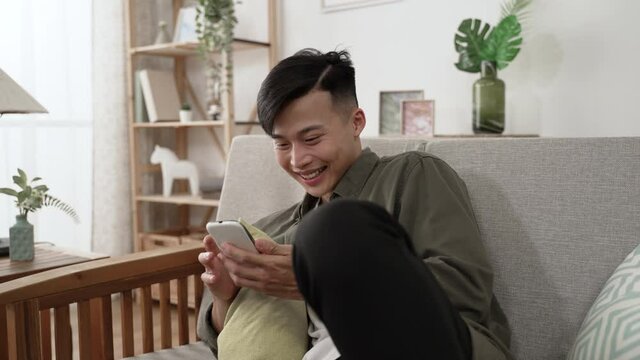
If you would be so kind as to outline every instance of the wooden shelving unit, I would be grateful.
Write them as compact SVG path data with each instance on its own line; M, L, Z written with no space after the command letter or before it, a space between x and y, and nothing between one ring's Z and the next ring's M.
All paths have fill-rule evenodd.
M139 251L161 246L171 246L202 238L204 223L213 216L220 200L214 198L189 195L187 183L175 182L173 196L165 197L158 193L157 186L149 186L150 178L157 183L160 176L159 166L150 164L146 153L153 144L149 142L150 137L162 135L172 137L174 145L172 149L180 159L188 159L189 129L198 129L209 133L214 147L225 157L231 142L232 135L236 126L250 131L251 127L257 125L256 119L235 120L233 104L233 87L223 94L222 100L224 112L221 120L200 120L184 123L178 121L144 122L135 122L134 80L136 71L141 69L141 59L148 57L161 57L172 61L177 88L181 101L189 99L193 106L195 115L204 116L205 112L194 91L186 75L188 58L198 56L198 44L194 42L155 44L140 44L134 31L137 27L139 18L136 13L137 6L167 6L173 16L174 23L183 4L183 0L166 0L166 4L162 2L149 2L145 0L124 0L127 50L127 100L130 144L129 149L130 155L134 250ZM276 0L267 0L268 4L268 42L264 42L241 39L234 39L233 48L234 53L256 49L267 49L265 60L269 65L269 69L275 65L277 56ZM178 226L170 229L154 228L149 225L155 209L177 211ZM194 207L199 207L204 216L198 224L190 224Z

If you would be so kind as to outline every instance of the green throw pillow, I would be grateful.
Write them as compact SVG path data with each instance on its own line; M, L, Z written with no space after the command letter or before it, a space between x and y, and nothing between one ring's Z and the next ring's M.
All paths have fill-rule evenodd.
M605 359L609 360L640 359L640 245L627 256L610 277L589 311L581 327L576 340L569 354L568 360Z
M266 295L247 288L242 288L233 302L226 315L224 327L218 337L218 360L225 360L300 360L307 350L308 344L307 331L308 327L305 303L301 301L282 299ZM244 225L254 238L269 237L264 233L240 219L240 222Z

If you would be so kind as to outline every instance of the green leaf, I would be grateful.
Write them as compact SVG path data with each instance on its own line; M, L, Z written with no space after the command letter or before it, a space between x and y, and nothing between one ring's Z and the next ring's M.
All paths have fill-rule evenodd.
M40 186L36 186L34 189L39 191L44 192L48 191L50 189L45 185L38 185Z
M516 57L520 50L520 45L522 45L521 30L521 26L516 17L512 15L503 19L491 32L485 41L484 46L480 53L480 57L484 60L493 61L497 63L498 69L503 69L507 67L512 60Z
M77 224L79 222L79 218L75 210L71 206L52 196L45 193L44 198L42 205L47 207L49 206L57 208L61 210L68 215L72 217Z
M40 177L37 177L33 178L31 182L36 182L34 181L42 180L42 178Z
M16 197L18 196L18 192L10 188L0 188L0 193L6 194L7 195Z
M26 173L22 170L18 168L18 173L21 179L26 183L28 179L27 180L27 176Z
M532 2L532 0L506 0L502 5L501 18L500 20L512 15L516 16L518 20L522 23L522 21L528 17L529 13L527 9Z
M454 39L455 48L459 55L459 61L454 65L460 70L473 73L479 72L482 59L480 55L490 29L490 25L485 23L478 19L465 19L459 26Z
M22 189L25 189L26 185L27 187L26 181L22 181L24 180L19 176L12 176L13 182L17 185Z

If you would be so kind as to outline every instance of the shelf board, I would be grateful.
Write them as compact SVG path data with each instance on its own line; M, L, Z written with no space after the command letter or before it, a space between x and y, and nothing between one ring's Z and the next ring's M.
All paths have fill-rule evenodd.
M174 121L161 121L150 123L152 122L133 123L133 128L172 128L195 127L220 127L224 126L224 122L222 121L199 120L199 121L184 122Z
M144 55L165 56L174 57L193 56L198 54L198 42L185 42L183 43L173 43L155 44L131 48L129 52L132 55ZM235 39L233 43L233 51L238 51L270 47L270 44L261 42L239 39Z
M133 128L177 128L200 127L224 127L224 121L198 120L184 123L177 121L160 121L152 123L151 122L133 123ZM260 122L246 121L236 121L234 124L237 126L251 126L260 125Z
M200 196L182 195L174 195L167 197L160 195L139 195L141 196L136 196L136 200L142 202L166 203L170 204L185 205L191 205L204 206L215 207L219 206L219 199L205 199Z

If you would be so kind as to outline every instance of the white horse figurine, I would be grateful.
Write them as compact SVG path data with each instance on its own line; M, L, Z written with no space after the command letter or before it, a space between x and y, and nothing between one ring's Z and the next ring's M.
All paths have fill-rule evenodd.
M172 150L156 145L150 159L152 164L160 164L161 168L163 188L163 196L167 197L171 195L172 186L175 179L188 179L191 193L194 197L199 194L199 178L197 168L193 162L185 160L179 160L175 153Z

